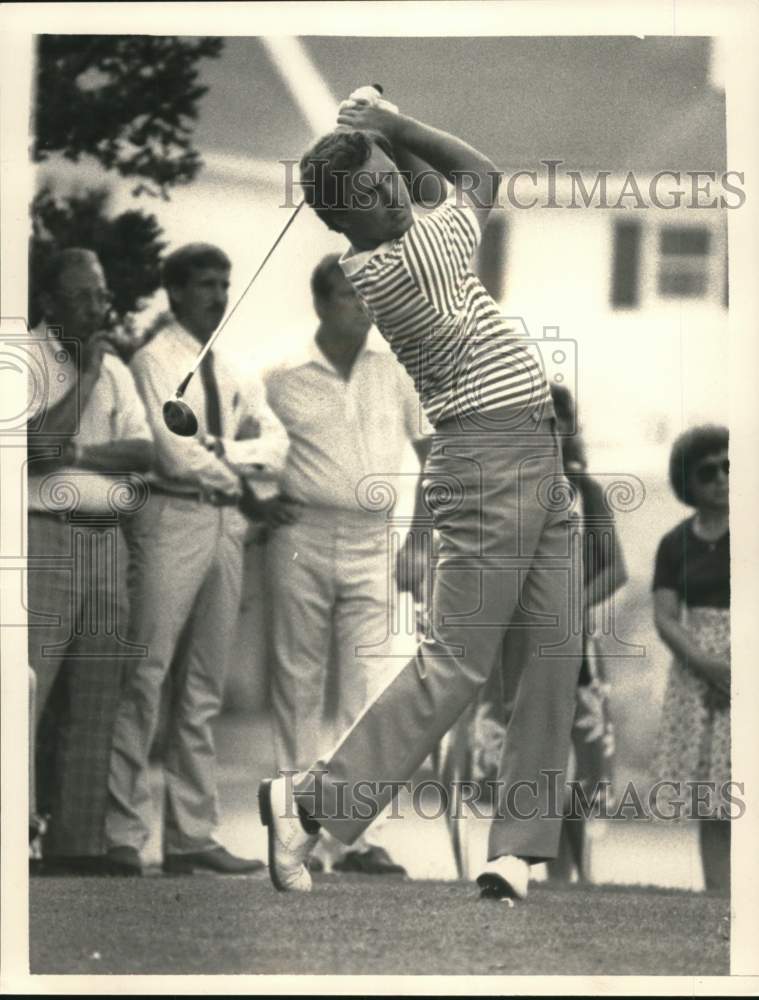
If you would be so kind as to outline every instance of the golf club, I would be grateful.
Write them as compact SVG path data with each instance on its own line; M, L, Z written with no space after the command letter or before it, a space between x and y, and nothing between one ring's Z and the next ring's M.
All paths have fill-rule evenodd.
M300 201L235 304L224 320L202 348L191 369L182 380L177 388L174 398L165 402L162 411L165 424L172 433L185 437L195 436L198 429L198 420L192 409L183 397L192 378L231 318L298 214L304 203Z
M203 360L231 318L298 214L304 203L303 199L296 207L272 246L230 312L201 350L192 368L182 380L177 388L174 398L165 402L162 409L163 419L168 429L177 436L192 437L197 433L199 424L196 415L183 397L192 378L200 366ZM375 83L361 90L374 90L382 96L384 90L380 84Z

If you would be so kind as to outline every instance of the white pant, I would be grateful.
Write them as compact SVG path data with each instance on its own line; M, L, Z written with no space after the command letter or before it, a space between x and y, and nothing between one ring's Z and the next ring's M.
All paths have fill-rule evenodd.
M395 594L394 576L388 552L385 515L301 507L296 523L276 528L269 540L267 554L267 587L271 602L270 615L272 658L272 706L277 770L302 770L328 752L371 700L406 660L391 658L390 620ZM379 843L377 822L367 843Z
M227 660L236 634L241 595L243 544L248 524L235 507L218 508L196 500L154 495L130 529L130 562L131 640L145 645L147 654L129 667L113 737L106 830L108 845L141 848L149 838L151 819L151 798L148 777L148 755L158 724L162 685L173 663L165 778L164 848L170 854L209 848L218 822L214 746L212 723L221 708Z

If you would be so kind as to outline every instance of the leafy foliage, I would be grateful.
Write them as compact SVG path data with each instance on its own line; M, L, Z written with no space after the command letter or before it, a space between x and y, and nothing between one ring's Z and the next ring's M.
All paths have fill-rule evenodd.
M56 152L75 162L85 154L95 158L107 169L117 171L121 176L139 179L134 192L164 195L172 185L188 182L195 176L202 162L191 144L198 103L208 88L199 83L198 60L220 56L224 39L207 37L189 38L130 35L111 36L39 35L36 84L34 160L43 161Z
M139 210L126 211L112 218L108 216L109 191L105 188L85 189L62 198L58 197L50 186L45 186L37 193L32 204L33 233L30 250L29 318L33 326L41 318L40 291L36 278L42 274L51 255L61 249L74 246L90 249L96 252L103 266L109 289L113 297L110 326L112 338L117 347L127 353L136 336L132 316L141 310L160 285L160 257L166 245L162 238L163 232L155 216Z

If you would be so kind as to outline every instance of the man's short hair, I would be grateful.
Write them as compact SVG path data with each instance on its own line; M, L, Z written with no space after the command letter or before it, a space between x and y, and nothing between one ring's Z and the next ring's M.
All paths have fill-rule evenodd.
M332 253L325 256L315 267L311 277L311 291L315 300L324 301L330 297L333 287L334 278L335 274L343 275L339 262L341 255L337 253Z
M161 270L161 282L168 295L171 308L174 309L174 304L169 291L171 287L184 287L190 279L193 269L213 268L227 271L231 271L231 262L227 255L220 248L206 243L198 242L185 245L174 251L165 258Z
M44 264L39 280L39 290L52 295L60 290L60 277L68 268L82 266L94 266L103 268L96 253L89 249L78 247L71 247L55 252Z
M717 425L701 425L683 432L675 441L672 447L669 464L669 479L674 493L681 502L689 506L694 506L695 502L690 489L690 474L698 463L707 456L717 454L727 449L729 445L729 432L726 427Z
M349 207L345 202L345 177L367 162L371 155L373 146L378 147L395 163L392 145L384 135L373 130L352 130L338 129L322 137L303 154L300 163L300 177L305 201L311 206L322 221L331 229L337 229L335 222L335 212Z

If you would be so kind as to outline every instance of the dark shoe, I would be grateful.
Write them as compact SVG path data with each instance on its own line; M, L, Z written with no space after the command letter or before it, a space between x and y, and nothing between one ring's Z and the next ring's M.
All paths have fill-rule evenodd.
M109 849L106 855L105 862L106 870L103 874L126 877L140 877L143 873L139 852L135 848L127 846L117 846Z
M107 870L108 862L106 856L52 856L48 855L39 860L39 864L30 874L55 877L62 876L76 876L83 877L101 876L108 874Z
M315 874L319 874L324 872L324 865L320 858L313 856L309 858L308 864L308 868L311 873Z
M527 896L530 870L529 865L524 859L513 856L504 856L488 863L483 871L477 878L477 883L480 888L480 899L503 901L513 905L515 900L522 900Z
M341 859L333 864L332 869L337 872L370 875L384 875L407 876L406 868L393 862L386 851L380 847L371 847L368 851L362 852L353 851L349 852Z
M233 855L220 845L213 848L199 852L167 855L163 860L162 869L164 873L174 875L192 875L198 870L230 875L252 874L265 868L264 863L259 860L252 860L240 858Z

